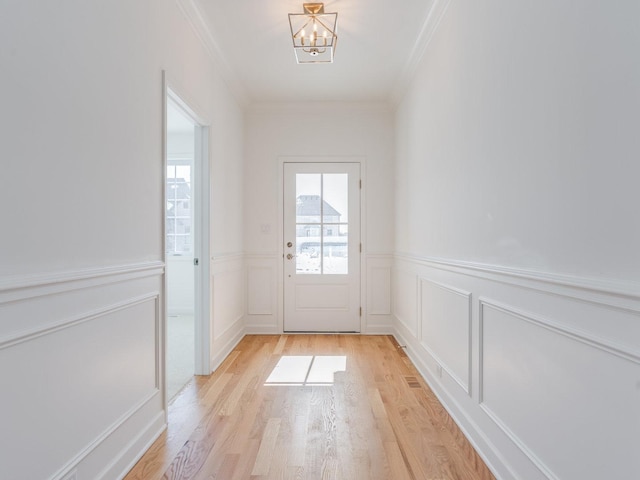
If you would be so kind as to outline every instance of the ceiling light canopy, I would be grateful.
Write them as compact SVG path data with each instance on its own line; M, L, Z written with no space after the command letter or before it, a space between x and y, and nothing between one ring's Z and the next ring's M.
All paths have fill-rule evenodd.
M296 14L289 13L289 20L295 55L298 63L332 63L337 41L336 31L337 27L337 13L324 13L324 3L303 3L304 13Z

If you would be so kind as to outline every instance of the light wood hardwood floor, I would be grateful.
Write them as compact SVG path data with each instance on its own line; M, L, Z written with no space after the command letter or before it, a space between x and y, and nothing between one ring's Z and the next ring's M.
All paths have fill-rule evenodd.
M198 377L170 404L168 428L125 478L132 479L286 479L307 480L438 479L485 480L494 478L472 447L435 397L404 353L391 336L323 335L283 335L279 336L246 336L215 373L206 377Z

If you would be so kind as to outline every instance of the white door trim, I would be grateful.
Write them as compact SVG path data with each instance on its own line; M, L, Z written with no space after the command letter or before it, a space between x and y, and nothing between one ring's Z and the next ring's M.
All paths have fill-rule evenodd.
M360 318L360 334L366 333L366 276L364 272L366 271L367 227L366 177L367 171L366 157L358 155L348 156L314 155L302 156L278 156L278 199L279 204L278 213L278 260L277 264L278 286L277 304L278 320L278 333L284 333L284 269L282 260L284 253L283 249L284 243L284 163L359 163L362 186L360 193L360 241L362 245L360 268L360 300L362 307L362 314Z

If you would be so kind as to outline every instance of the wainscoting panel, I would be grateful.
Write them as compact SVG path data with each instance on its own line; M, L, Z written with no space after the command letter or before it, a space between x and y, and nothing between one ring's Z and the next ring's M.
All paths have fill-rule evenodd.
M516 480L634 478L640 470L640 370L640 288L636 285L515 270L499 267L398 255L394 261L392 296L395 335L400 343L407 345L407 353L460 427L498 478ZM412 311L418 311L417 329L412 320Z
M392 332L391 279L392 274L393 258L391 255L374 254L367 254L364 258L366 275L365 279L366 287L364 290L365 294L365 324L362 331L366 333L375 334L387 334Z
M162 366L162 263L152 263L143 268L137 265L91 271L60 273L53 282L34 279L15 283L5 282L0 292L0 375L3 387L0 397L0 410L5 413L0 431L0 465L6 478L37 478L58 479L75 470L80 478L101 478L105 465L109 465L118 476L141 453L140 449L159 434L164 425Z
M640 359L616 353L603 344L595 344L589 339L551 325L546 321L528 313L520 312L482 300L480 305L481 361L481 407L549 478L608 478L611 474L611 466L635 463L635 472L640 471L640 464L629 448L639 446L638 433L640 429L640 404L638 390Z
M471 376L471 294L453 287L421 278L420 283L420 339L425 348L445 371L456 381L465 392L470 393Z
M266 266L248 266L247 283L247 315L273 315L275 306L274 301L274 286L273 282L274 274L273 268Z
M211 291L212 313L211 346L211 360L210 367L213 372L240 340L244 334L245 288L245 267L243 254L231 254L227 255L215 256L211 264Z
M275 254L271 255L247 255L246 260L246 270L247 300L245 321L247 333L260 334L275 334L281 332L281 322L279 311L278 297L282 281L279 277L278 262L282 262L282 257Z
M417 339L419 335L417 325L417 272L402 268L405 266L401 265L394 268L392 278L392 295L393 313L395 320L401 323Z

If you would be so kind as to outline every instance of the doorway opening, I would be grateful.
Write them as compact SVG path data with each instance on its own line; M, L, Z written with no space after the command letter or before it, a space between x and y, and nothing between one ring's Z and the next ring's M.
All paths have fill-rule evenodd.
M208 290L208 262L201 262L200 258L208 258L209 231L207 218L208 214L208 181L207 156L206 128L199 123L192 111L173 91L167 88L166 102L165 187L165 294L166 338L165 373L166 399L170 402L192 379L195 374L209 374L207 333L208 329L208 301L201 293Z

